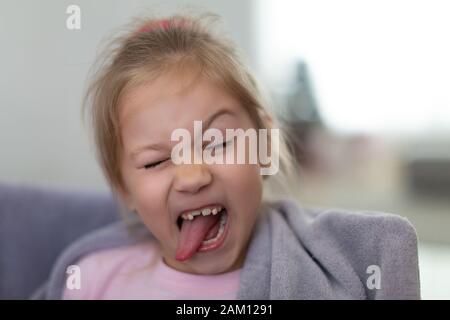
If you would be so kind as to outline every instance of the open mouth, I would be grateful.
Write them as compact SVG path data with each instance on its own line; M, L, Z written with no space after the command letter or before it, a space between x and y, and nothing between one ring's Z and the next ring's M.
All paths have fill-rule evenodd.
M180 230L180 234L176 256L177 260L183 261L188 259L197 252L203 252L215 250L221 247L226 237L229 223L229 217L227 209L220 205L211 205L198 210L194 210L180 214L176 222L179 230Z

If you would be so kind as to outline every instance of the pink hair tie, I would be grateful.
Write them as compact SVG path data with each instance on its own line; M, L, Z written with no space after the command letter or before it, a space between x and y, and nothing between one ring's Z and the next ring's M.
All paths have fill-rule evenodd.
M137 34L143 33L152 32L156 30L163 30L165 31L169 29L171 23L170 19L164 19L160 20L154 21L140 28L136 33ZM175 20L172 21L172 25L178 27L182 27L186 26L186 22L184 19L179 21Z

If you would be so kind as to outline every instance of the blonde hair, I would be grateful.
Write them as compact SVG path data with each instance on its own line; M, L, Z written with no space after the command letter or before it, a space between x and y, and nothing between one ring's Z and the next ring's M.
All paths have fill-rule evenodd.
M92 75L83 103L83 118L88 113L97 159L111 189L117 197L117 191L126 189L120 168L121 154L123 147L121 139L119 120L119 106L121 97L133 87L150 81L168 72L180 72L197 65L200 74L218 82L245 107L258 129L276 127L276 119L272 116L267 98L265 99L254 77L242 61L238 50L230 40L217 33L213 27L214 23L219 20L219 16L210 12L198 15L173 15L164 19L148 17L135 17L122 34L114 35L111 42L106 47L91 70ZM295 174L294 161L283 132L280 129L279 154L279 171L276 175L265 180L270 181L270 192L265 188L263 198L268 199L274 190L280 190Z

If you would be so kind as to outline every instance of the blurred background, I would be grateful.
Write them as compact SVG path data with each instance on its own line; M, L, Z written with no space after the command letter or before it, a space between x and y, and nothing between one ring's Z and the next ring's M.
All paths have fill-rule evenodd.
M450 58L450 2L443 0L368 0L312 1L291 0L141 1L98 0L94 1L32 0L0 1L0 153L0 182L15 184L27 184L71 190L77 189L107 192L108 188L95 161L80 114L81 101L88 71L106 36L144 10L168 14L187 7L215 12L222 16L225 28L241 49L245 59L271 97L277 114L294 145L300 173L297 198L308 205L391 212L408 218L418 231L422 295L423 299L450 299ZM81 30L69 30L66 26L68 5L78 5L81 11Z

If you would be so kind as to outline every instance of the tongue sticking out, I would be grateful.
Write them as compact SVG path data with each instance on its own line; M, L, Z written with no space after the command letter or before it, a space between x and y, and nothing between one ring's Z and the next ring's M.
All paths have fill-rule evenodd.
M214 215L211 214L207 216L197 216L192 220L183 220L176 255L176 260L183 261L189 259L197 250L206 236L210 236L209 232L211 231L212 227L218 223L220 218L220 214Z

